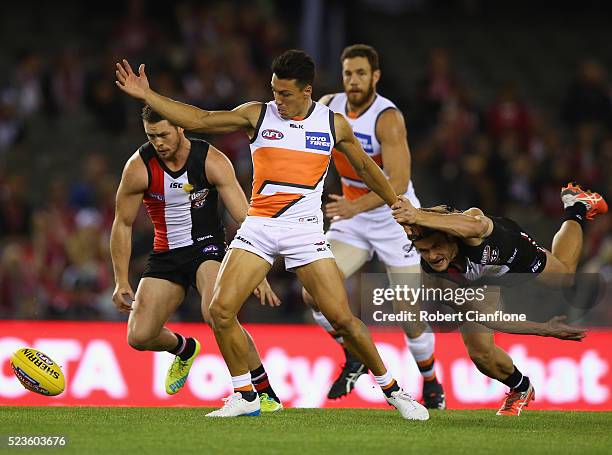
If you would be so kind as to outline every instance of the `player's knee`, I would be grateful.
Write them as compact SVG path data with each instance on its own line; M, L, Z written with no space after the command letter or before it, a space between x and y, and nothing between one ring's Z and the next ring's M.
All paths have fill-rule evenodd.
M151 340L154 338L145 333L132 330L128 331L127 340L129 345L134 349L139 351L143 351L147 350Z
M226 306L222 305L218 300L213 299L209 309L212 326L213 330L222 330L225 328L229 327L236 318L236 313L232 311Z
M346 336L351 334L357 330L357 319L350 313L346 315L340 315L333 318L334 319L329 321L335 332L338 336Z

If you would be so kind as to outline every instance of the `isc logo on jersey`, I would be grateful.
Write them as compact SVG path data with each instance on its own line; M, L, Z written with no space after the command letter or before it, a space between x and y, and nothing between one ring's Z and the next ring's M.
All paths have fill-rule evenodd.
M271 129L267 129L261 132L261 134L262 138L270 140L278 140L283 139L284 135L283 133L277 130Z
M43 395L52 396L59 395L64 391L65 385L65 378L59 366L50 358L43 353L32 348L21 348L12 355L11 360L11 366L16 376L24 387L29 390Z
M305 134L305 147L308 149L312 149L324 151L329 151L331 148L331 142L329 134L324 132L308 132L308 130Z

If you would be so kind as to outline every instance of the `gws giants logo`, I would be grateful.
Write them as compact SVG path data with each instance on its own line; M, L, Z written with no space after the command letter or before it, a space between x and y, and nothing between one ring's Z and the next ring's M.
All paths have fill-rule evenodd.
M284 134L281 132L277 130L271 129L267 129L263 131L262 131L261 135L264 139L273 140L279 140L283 138Z
M205 202L206 202L206 198L209 192L209 189L202 189L204 190L197 191L189 195L189 198L191 202L192 209L198 209L204 206Z

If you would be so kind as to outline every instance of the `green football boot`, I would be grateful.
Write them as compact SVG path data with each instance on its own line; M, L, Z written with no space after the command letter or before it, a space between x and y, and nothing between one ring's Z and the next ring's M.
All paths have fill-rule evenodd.
M190 370L193 363L200 351L201 347L200 343L194 339L196 346L193 355L186 360L182 360L178 355L176 355L173 362L168 370L165 382L165 386L167 394L171 395L175 394L181 390L185 384Z

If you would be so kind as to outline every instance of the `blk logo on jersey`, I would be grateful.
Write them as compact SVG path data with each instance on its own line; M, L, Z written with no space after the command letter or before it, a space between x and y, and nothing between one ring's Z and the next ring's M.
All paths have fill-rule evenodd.
M283 139L284 135L283 133L277 130L271 129L265 129L261 134L261 135L264 139L273 140L278 140Z
M305 134L305 147L308 149L313 149L323 151L330 151L331 147L331 142L329 133L319 132L311 132L307 131Z
M372 137L373 136L360 133L354 132L355 137L358 139L366 153L371 154L373 153Z
M207 196L209 192L209 189L204 189L190 194L189 197L191 204L192 209L198 209L204 206L206 199Z

